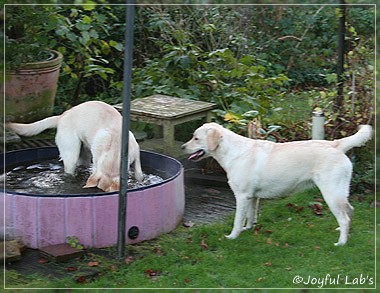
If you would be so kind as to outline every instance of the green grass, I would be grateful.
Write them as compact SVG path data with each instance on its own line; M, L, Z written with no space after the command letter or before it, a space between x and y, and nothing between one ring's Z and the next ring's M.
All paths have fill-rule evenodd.
M274 119L292 122L303 121L311 120L312 110L313 112L312 106L314 97L318 96L318 92L313 90L309 91L290 92L286 94L279 99L273 100L274 108L280 107L282 110L278 112Z
M236 240L228 240L223 237L229 233L232 225L233 214L227 222L188 228L180 227L173 232L155 239L127 247L127 256L134 256L130 263L120 262L110 257L89 253L85 259L76 262L76 266L85 268L89 261L96 261L100 264L95 269L100 272L97 277L84 283L78 283L78 272L67 272L66 278L51 278L45 275L21 275L13 271L6 271L6 287L33 288L248 288L318 288L319 284L294 284L293 279L298 275L306 282L309 277L322 280L329 275L333 279L339 278L339 284L323 284L322 288L375 288L368 278L375 278L375 209L371 205L371 199L362 202L352 201L355 211L349 242L343 247L336 247L332 244L338 240L337 222L324 203L322 216L316 216L308 205L320 197L318 191L312 190L291 197L263 202L261 215L259 219L260 225L256 230L243 232ZM360 284L361 277L366 279L365 283ZM72 264L61 264L66 267Z

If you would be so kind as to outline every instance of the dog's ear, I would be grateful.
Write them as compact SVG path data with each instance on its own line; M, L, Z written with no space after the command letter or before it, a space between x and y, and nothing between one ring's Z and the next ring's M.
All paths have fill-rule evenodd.
M220 142L221 137L221 133L220 130L214 127L209 127L211 128L208 128L206 133L207 135L207 144L208 150L213 151L217 148Z
M93 174L88 178L88 179L85 186L82 187L85 188L90 188L97 187L99 180L99 178Z

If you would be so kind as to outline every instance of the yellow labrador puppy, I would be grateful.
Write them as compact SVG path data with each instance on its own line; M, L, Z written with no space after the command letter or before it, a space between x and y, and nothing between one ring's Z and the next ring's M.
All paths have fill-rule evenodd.
M74 174L77 165L81 164L84 155L83 150L91 152L92 160L92 172L85 185L84 188L97 187L107 192L119 190L120 162L121 153L122 117L118 111L108 104L98 101L89 101L76 106L66 111L62 115L50 117L30 124L11 123L7 123L6 127L20 135L25 136L32 136L38 134L47 129L52 128L57 128L56 139L56 143L59 150L60 156L63 161L65 173ZM140 182L143 180L143 175L140 162L140 154L139 147L132 133L129 131L129 164L134 164L135 174L136 179Z
M189 159L195 161L211 156L217 160L227 173L228 182L236 198L236 212L232 232L226 238L235 239L243 230L251 228L255 223L256 207L254 202L261 198L271 198L305 189L316 185L320 190L325 201L336 218L339 225L340 235L338 242L334 245L344 245L347 240L353 208L348 201L352 167L352 163L344 153L350 149L361 146L372 137L372 127L368 125L361 126L359 131L355 135L333 141L317 140L302 141L283 143L276 143L268 141L250 139L236 134L215 123L207 123L196 130L191 140L183 145L182 149L190 155Z

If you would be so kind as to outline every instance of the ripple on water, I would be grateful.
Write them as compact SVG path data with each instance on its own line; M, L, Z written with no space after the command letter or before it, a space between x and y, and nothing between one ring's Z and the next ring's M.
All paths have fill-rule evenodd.
M6 189L22 193L43 195L52 194L82 194L103 193L99 188L92 188L86 189L82 188L85 184L91 172L90 169L83 166L78 166L75 176L64 173L63 164L57 158L36 163L31 163L28 165L22 165L14 168L6 174ZM159 183L161 183L164 179L166 177L155 170L147 170L144 168L145 171L143 181L140 183L135 180L133 176L133 172L130 172L128 182L128 189L139 188Z

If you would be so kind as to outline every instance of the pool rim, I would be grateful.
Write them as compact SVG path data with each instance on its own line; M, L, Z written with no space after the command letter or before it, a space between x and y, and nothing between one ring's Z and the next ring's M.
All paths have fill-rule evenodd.
M12 190L6 188L6 182L4 182L3 190L2 191L6 194L19 195L24 196L35 197L64 198L71 197L97 197L113 195L119 194L119 191L108 192L86 193L64 194L35 194L31 193L19 192ZM174 158L166 155L150 151L144 150L140 150L140 158L142 153L155 156L159 156L169 160L174 163L178 165L178 171L173 175L166 179L161 182L145 186L129 189L128 189L127 193L137 191L141 191L150 188L156 187L167 183L174 180L181 174L181 170L183 170L183 166L181 162ZM2 166L4 174L6 175L6 154L14 154L19 152L36 151L40 151L47 150L56 152L56 155L52 156L52 155L47 156L43 159L51 159L59 157L59 152L57 146L45 146L47 147L26 148L28 149L13 150L8 152L0 153L0 157L2 160L3 166ZM20 162L20 164L29 161L25 160Z

